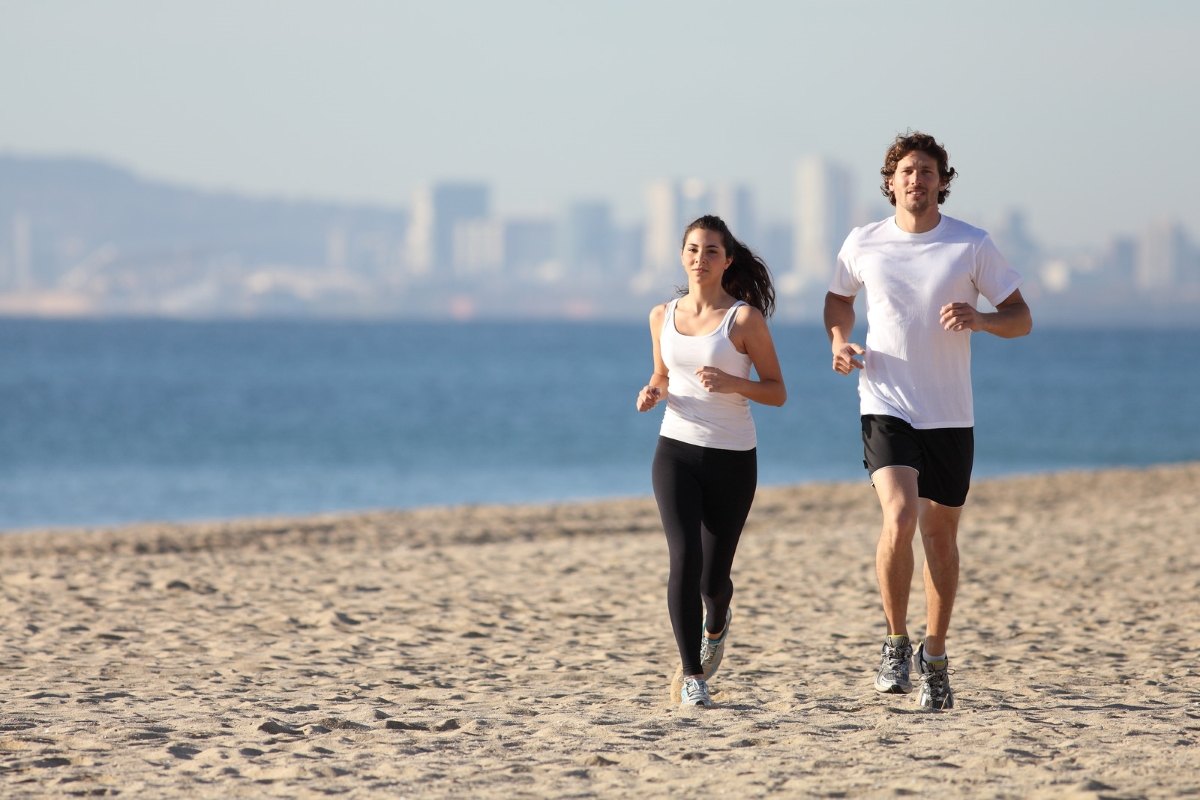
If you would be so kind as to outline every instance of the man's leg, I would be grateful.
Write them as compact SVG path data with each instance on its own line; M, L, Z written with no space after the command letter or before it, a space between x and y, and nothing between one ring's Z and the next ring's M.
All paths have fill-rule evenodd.
M875 678L874 687L877 692L893 694L912 691L911 672L912 647L907 634L906 620L914 563L912 543L918 523L918 473L913 467L890 466L878 469L871 475L878 493L883 513L883 524L876 551L876 569L888 632L881 649L880 663Z
M906 617L914 566L912 545L919 521L918 472L911 467L885 467L875 471L871 477L879 498L883 515L882 530L877 544L876 567L883 608L890 635L907 635Z
M962 511L962 507L949 507L922 499L919 520L925 555L924 579L927 603L927 634L925 640L925 651L943 655L946 651L946 640L958 584L959 570L959 554L957 544L957 532Z

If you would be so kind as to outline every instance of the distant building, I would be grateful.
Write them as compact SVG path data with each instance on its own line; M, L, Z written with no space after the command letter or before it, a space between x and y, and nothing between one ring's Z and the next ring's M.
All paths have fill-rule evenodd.
M640 268L642 255L644 248L645 226L637 222L625 225L619 224L615 225L615 247L613 256L616 277L635 275Z
M690 179L685 181L663 180L650 183L646 189L646 212L643 242L643 255L641 268L634 281L634 291L641 293L661 291L662 287L679 281L681 242L684 228L697 217L711 212L712 196L699 179Z
M416 276L430 276L440 278L462 277L454 258L456 226L465 223L473 222L490 217L490 187L480 183L442 182L419 190L414 198L407 244L409 274Z
M708 210L704 212L714 214L722 218L737 238L755 250L759 247L761 233L756 219L753 193L750 188L742 184L725 182L714 184L709 192L710 201Z
M12 272L6 288L21 291L27 290L33 287L33 272L32 255L33 251L32 240L32 223L28 214L19 212L12 217Z
M562 263L559 257L559 224L553 219L517 219L508 221L504 227L504 254L505 276L519 280L554 283L561 280L563 274Z
M785 295L824 289L832 272L838 251L854 223L851 174L844 166L820 157L807 157L798 163L795 174L795 201L793 222L794 250L792 269L781 281L781 290Z
M1136 287L1143 291L1167 291L1189 282L1188 277L1191 250L1185 230L1177 222L1163 221L1150 226L1141 237L1135 269Z
M1125 290L1132 288L1135 282L1138 248L1136 240L1130 237L1116 237L1109 242L1101 252L1098 261L1098 271L1109 285Z
M1028 228L1024 214L1016 209L1009 212L1002 222L990 232L996 246L1014 268L1025 274L1034 274L1041 263L1041 250Z
M568 205L562 227L559 255L566 275L572 279L586 282L591 275L604 274L611 280L616 270L615 260L618 244L611 206L604 201L578 201Z
M756 242L755 252L766 262L772 274L776 279L791 272L793 267L792 263L794 252L793 230L789 223L782 221L774 221L763 226Z
M501 220L493 218L478 218L458 221L453 228L453 244L448 262L454 265L453 273L456 278L473 278L502 275L504 271L505 251L505 226Z
M642 238L643 246L640 268L634 280L634 290L639 293L661 291L662 287L680 283L682 233L688 225L701 216L713 214L722 218L736 236L753 248L758 236L752 190L742 184L726 182L707 184L698 179L681 180L660 180L646 186L646 214Z
M683 201L681 187L677 181L662 180L651 183L645 189L646 211L643 244L642 263L635 284L635 289L639 292L652 291L660 285L673 268L677 252L675 240L680 229Z

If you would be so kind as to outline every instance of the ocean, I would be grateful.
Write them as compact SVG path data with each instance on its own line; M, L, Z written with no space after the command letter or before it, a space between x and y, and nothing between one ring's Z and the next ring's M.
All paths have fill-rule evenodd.
M56 321L0 319L0 530L280 515L436 505L539 502L650 495L649 467L662 409L638 415L633 400L651 370L649 335L645 323L487 323L248 321L192 322L156 320ZM1033 336L1007 342L981 334L973 336L977 477L1200 460L1200 417L1194 410L1200 383L1200 330L1047 329L1036 325ZM785 407L753 407L759 433L760 485L863 479L855 381L832 373L825 334L817 324L772 326L790 395Z

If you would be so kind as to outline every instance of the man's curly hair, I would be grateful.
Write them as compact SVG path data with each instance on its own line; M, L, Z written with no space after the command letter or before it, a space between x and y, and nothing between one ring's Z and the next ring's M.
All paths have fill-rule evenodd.
M882 194L889 199L890 204L896 206L896 197L887 184L894 175L899 161L912 152L922 152L934 158L937 162L940 181L938 196L938 204L943 204L950 193L949 184L957 174L956 170L949 166L949 156L944 147L935 140L933 136L917 131L908 130L905 134L898 134L886 153L883 166L880 171L883 181L881 185Z

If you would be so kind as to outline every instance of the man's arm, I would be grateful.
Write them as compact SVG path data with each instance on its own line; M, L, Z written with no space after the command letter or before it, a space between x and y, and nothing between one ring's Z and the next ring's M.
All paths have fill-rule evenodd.
M1029 334L1032 329L1032 315L1018 288L997 306L994 312L980 312L968 303L952 303L942 307L940 315L940 320L945 330L950 331L968 330L988 333L1004 338L1015 338Z
M854 369L862 369L864 365L861 359L854 358L866 352L861 346L850 341L855 321L855 314L853 306L855 298L827 292L824 310L824 322L831 344L833 359L832 369L840 374L849 374Z

